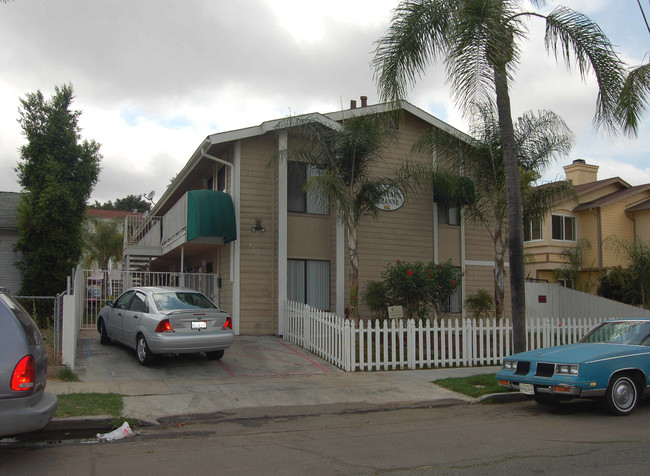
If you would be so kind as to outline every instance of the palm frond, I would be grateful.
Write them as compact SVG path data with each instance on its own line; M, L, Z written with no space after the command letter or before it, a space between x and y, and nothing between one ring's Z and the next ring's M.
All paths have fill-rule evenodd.
M546 18L546 34L545 41L547 50L552 51L556 58L561 55L568 67L575 65L583 79L592 70L595 74L599 88L596 114L594 120L596 125L605 127L609 132L614 132L618 123L618 104L625 77L624 65L618 56L609 40L599 26L583 14L565 7L557 7Z
M648 104L648 95L650 95L650 63L632 69L628 74L620 94L619 108L617 114L622 125L624 132L631 136L636 136L638 133L638 123L640 116L646 111Z
M449 7L455 2L444 0L440 1L423 0L401 2L394 11L390 27L386 35L376 42L375 55L371 63L374 73L374 78L379 84L381 99L395 101L406 97L406 92L409 86L413 86L430 64L444 52L447 42L447 36L452 20L453 8Z

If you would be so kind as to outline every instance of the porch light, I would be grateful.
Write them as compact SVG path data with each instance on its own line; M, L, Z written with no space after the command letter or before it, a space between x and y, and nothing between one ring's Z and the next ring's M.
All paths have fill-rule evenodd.
M263 232L265 232L265 226L264 228L261 224L261 220L257 220L254 226L251 227L251 231L254 233L258 231Z

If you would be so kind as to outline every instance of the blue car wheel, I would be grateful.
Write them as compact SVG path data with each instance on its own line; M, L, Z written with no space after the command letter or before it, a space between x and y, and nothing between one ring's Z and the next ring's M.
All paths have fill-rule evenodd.
M634 409L638 400L638 389L633 379L629 374L621 374L614 377L610 383L605 395L605 401L606 407L610 413L619 416L624 416L630 414Z

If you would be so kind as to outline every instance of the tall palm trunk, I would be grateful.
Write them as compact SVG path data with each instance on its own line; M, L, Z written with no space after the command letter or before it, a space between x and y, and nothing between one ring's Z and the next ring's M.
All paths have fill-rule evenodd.
M494 279L494 299L496 318L500 320L503 316L505 311L504 294L505 270L504 256L506 249L503 238L503 224L501 220L497 220L495 225L494 242L495 256Z
M523 207L522 202L519 171L508 87L508 80L505 62L494 66L496 99L504 161L506 189L508 208L508 232L511 298L511 308L513 324L513 340L515 353L526 351L525 328L525 284L523 234Z
M358 322L359 310L358 298L359 284L358 270L359 268L358 247L357 224L352 220L348 220L347 226L348 232L349 261L350 299L350 306L352 309L352 315Z

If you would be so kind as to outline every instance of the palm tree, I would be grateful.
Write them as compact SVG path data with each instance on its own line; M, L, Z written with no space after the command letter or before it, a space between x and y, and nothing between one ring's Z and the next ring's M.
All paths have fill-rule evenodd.
M638 118L645 110L648 104L647 97L650 92L650 63L646 63L630 70L621 93L619 109L618 113L624 125L625 131L631 135L636 136L638 131ZM650 25L641 4L640 0L636 0L638 5L647 30L650 34Z
M359 244L358 227L364 217L376 218L379 211L375 204L390 190L400 189L406 198L415 189L437 189L450 199L465 203L473 198L472 184L465 178L451 173L434 173L429 166L405 161L402 167L389 176L375 176L377 162L382 161L387 149L397 137L397 129L392 122L398 119L394 114L373 114L354 116L344 119L339 128L328 128L319 123L292 118L282 122L278 128L290 128L296 135L295 143L287 151L287 160L303 162L314 166L319 173L306 180L304 189L318 200L328 201L336 210L337 218L346 226L349 257L350 305L353 309L354 317L358 318L359 264Z
M431 61L443 58L454 98L464 113L469 113L472 102L490 102L496 104L504 162L508 215L508 233L514 352L525 351L525 326L523 206L514 126L511 114L509 89L521 55L520 41L528 35L523 20L543 19L546 23L546 48L557 56L561 55L569 67L573 62L583 78L593 69L597 79L599 90L595 123L612 131L624 126L623 119L628 112L632 119L638 114L633 108L619 105L626 71L607 37L597 25L581 13L559 6L547 15L534 11L524 11L522 0L405 0L398 5L387 34L377 42L373 65L382 97L391 101L405 98L407 89L425 72ZM630 104L641 102L638 91L632 91ZM545 0L530 0L534 7L545 6Z
M593 285L590 279L585 280L582 284L579 284L581 272L584 267L584 252L591 250L591 242L584 238L578 241L575 247L564 248L560 254L565 261L560 267L554 270L553 277L556 281L561 277L568 281L572 289L581 290L588 293Z
M491 237L494 248L494 302L497 319L503 317L505 305L505 252L508 246L508 224L504 161L504 156L501 143L501 133L495 111L490 105L475 105L474 110L474 120L471 127L472 142L463 141L441 130L433 129L425 133L413 147L418 151L426 151L436 157L439 166L454 169L462 168L463 174L473 181L475 192L475 200L464 207L465 217L471 222L484 228ZM573 135L561 118L549 110L536 113L528 112L518 119L514 127L521 185L524 215L528 221L541 219L555 200L570 197L576 193L567 181L554 182L537 188L533 184L556 156L568 155L573 143Z
M84 251L83 255L84 266L89 267L95 266L99 269L108 270L111 260L121 260L122 256L123 242L122 226L120 222L113 220L88 219L85 226L83 243Z

